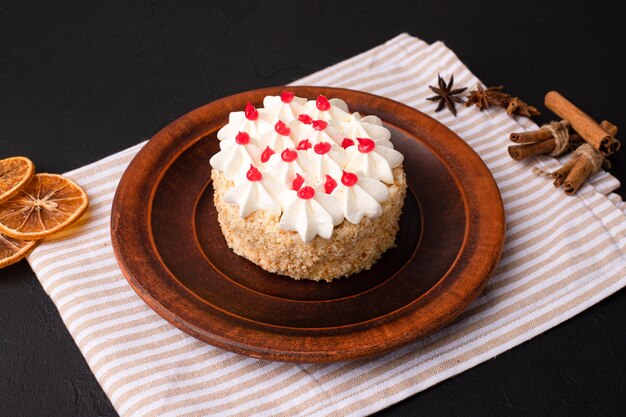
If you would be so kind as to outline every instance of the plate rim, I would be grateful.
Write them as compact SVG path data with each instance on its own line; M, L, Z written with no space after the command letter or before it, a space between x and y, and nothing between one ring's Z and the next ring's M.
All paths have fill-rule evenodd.
M135 156L123 174L114 196L111 213L111 237L114 254L124 276L134 290L147 305L169 322L190 335L218 347L257 358L291 362L331 362L349 360L382 354L431 333L452 321L479 295L497 265L503 250L505 234L505 214L501 196L494 178L482 160L469 145L444 125L420 111L390 99L365 92L340 88L311 86L275 86L245 91L210 102L183 115L158 131ZM458 257L438 282L410 304L421 303L420 309L413 308L403 312L392 312L390 320L398 326L408 323L416 312L421 312L442 297L450 298L445 313L432 318L428 326L399 335L389 343L331 350L315 349L286 350L250 344L224 336L217 331L197 326L185 311L187 307L194 308L189 296L203 302L197 295L190 291L166 269L166 273L173 279L169 284L172 293L155 293L142 285L141 275L152 274L144 258L129 255L129 248L140 248L143 255L160 257L155 247L150 226L151 203L158 186L168 167L187 149L204 137L202 131L194 132L194 127L208 109L215 108L228 101L243 101L251 95L263 96L277 93L286 88L308 97L313 90L317 94L340 97L344 94L366 97L386 106L411 112L415 118L406 122L412 126L411 136L419 136L425 120L430 127L420 136L433 136L433 129L444 139L436 142L420 142L452 173L457 173L453 163L475 170L478 175L452 176L463 197L466 216L466 231ZM469 290L451 294L461 289L447 278L457 268L457 264L469 244L475 245L474 250L485 251L487 260L480 253L469 259L474 262L477 256L483 260L481 271L473 277ZM164 152L169 158L152 183L139 184L132 178L146 168L146 160L153 162L162 157ZM147 197L148 205L144 212L124 212L123 200L130 194ZM122 237L130 224L137 226L143 224L149 232L149 245L144 241ZM186 140L173 156L166 151L173 145L171 140L182 132L194 135L193 139ZM470 236L471 216L488 217L490 221L481 223L476 237ZM345 346L335 339L355 337L353 332L331 336L327 339L319 337L319 343L334 342L339 346ZM487 195L493 203L488 214L477 212L476 208ZM468 194L466 187L471 183L476 183L480 177L481 185L475 195ZM275 337L282 340L283 335L253 328L266 337ZM466 160L455 155L454 150L465 152ZM465 276L471 263L456 273ZM221 316L220 326L228 326L230 321ZM478 242L474 241L486 234L487 241ZM409 123L417 120L423 123L416 126ZM401 126L406 130L406 123Z

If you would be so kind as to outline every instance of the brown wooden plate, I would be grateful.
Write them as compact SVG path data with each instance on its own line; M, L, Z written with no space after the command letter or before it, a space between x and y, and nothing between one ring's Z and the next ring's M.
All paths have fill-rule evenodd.
M229 112L242 110L247 100L260 107L264 96L280 94L282 86L251 91L220 99L186 114L157 133L135 157L124 174L117 190L112 209L111 228L113 247L122 272L140 297L161 316L190 335L216 346L250 356L272 360L302 362L329 362L353 359L384 353L437 330L458 316L481 291L497 263L502 252L505 225L502 201L494 179L478 155L462 140L442 124L414 109L394 101L362 92L324 87L287 87L299 96L313 98L320 94L345 100L352 111L379 116L391 131L394 146L405 155L404 167L409 186L395 248L388 251L372 269L331 283L299 281L267 272L235 254L228 248L220 230L212 197L209 159L218 149L217 131L227 122Z

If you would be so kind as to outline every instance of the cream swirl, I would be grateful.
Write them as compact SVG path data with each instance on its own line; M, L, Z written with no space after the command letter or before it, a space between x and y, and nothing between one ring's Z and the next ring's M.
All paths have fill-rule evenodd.
M391 147L379 145L369 138L357 138L357 144L346 148L346 154L350 160L346 166L347 171L358 173L363 176L379 180L389 184L394 184L393 169L401 164L403 160L403 155Z
M223 198L228 203L238 205L239 215L243 218L245 218L254 212L260 210L265 210L276 216L281 215L281 208L278 202L278 197L283 188L281 185L272 180L269 176L265 175L251 164L250 167L246 173L239 172L234 178L235 186L226 192Z
M349 138L371 138L376 142L385 141L390 143L391 133L388 129L382 126L382 122L377 116L367 116L362 118L357 111L350 116L350 120L346 122L342 122L341 125L342 130L345 136Z
M277 153L271 156L265 164L265 168L275 181L287 187L291 188L293 182L297 175L304 175L309 168L305 153L301 151L297 151L292 148L287 148L279 154Z
M298 122L292 124L293 128L296 136L301 140L308 140L313 145L322 142L330 142L339 145L341 144L342 136L339 124L334 121L327 121L317 119L319 120L312 120L308 123Z
M299 122L292 122L288 124L284 123L282 120L278 120L275 124L273 129L264 133L260 138L260 146L264 149L268 146L274 151L279 153L288 148L295 148L297 143L296 134L296 130L292 127Z
M247 133L243 132L238 132L234 138L224 140L219 143L220 151L211 157L210 161L210 165L215 169L222 172L227 179L232 180L236 174L246 168L251 164L258 165L260 160L261 151L258 145L258 141Z
M263 101L264 109L273 117L288 122L297 119L300 114L305 113L305 105L308 99L297 97L292 93L288 91L283 91L280 96L266 96Z
M263 109L256 109L253 105L248 102L245 107L244 111L232 112L229 115L229 122L217 132L217 136L219 140L225 140L233 137L240 132L245 132L256 138L260 138L263 133L272 130L273 124L273 118L270 113Z
M331 142L320 142L306 150L306 157L308 161L305 166L306 168L306 173L318 182L322 182L328 174L339 179L343 169L348 161L342 148Z
M344 171L339 182L334 183L336 186L330 194L338 200L344 216L350 223L357 224L366 216L370 218L376 218L382 215L383 209L381 203L389 198L389 191L386 185L379 181L371 178L360 177L356 174Z
M334 99L328 100L325 96L321 95L315 100L308 101L305 105L305 113L314 120L325 120L323 121L335 120L339 122L349 121L350 117L346 103L342 100L338 99Z
M336 200L333 196L316 191L312 186L304 186L297 191L291 190L283 191L279 197L284 211L279 223L279 228L288 231L296 231L304 243L308 243L318 235L323 238L331 239L334 227L343 221L343 216L340 208Z

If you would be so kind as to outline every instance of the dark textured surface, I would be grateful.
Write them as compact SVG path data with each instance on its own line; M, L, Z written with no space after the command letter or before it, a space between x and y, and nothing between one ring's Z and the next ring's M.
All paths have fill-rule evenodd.
M238 91L285 83L380 44L405 30L430 42L443 39L486 84L502 84L532 104L541 104L546 90L557 89L593 116L624 125L621 101L626 91L621 81L625 37L623 29L625 14L601 2L586 3L529 1L524 3L427 1L347 2L228 2L91 1L35 2L17 0L0 2L0 156L27 155L41 171L63 172L94 161L145 139L176 117L204 103ZM380 413L384 416L517 416L540 415L577 416L626 416L626 291L621 291L582 314L528 342ZM57 312L25 262L0 271L0 416L116 416L68 333ZM615 176L626 181L626 151L613 158ZM540 105L544 121L551 119L546 109Z

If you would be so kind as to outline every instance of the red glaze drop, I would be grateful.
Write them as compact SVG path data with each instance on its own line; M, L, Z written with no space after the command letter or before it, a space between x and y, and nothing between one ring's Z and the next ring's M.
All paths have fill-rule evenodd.
M245 145L250 143L250 137L248 133L244 132L240 132L236 135L235 139L236 143L240 145Z
M286 91L282 91L280 98L283 103L289 103L293 100L294 96L294 93L292 92Z
M272 150L268 145L265 150L262 152L261 157L261 162L266 163L275 152L276 151Z
M342 184L349 187L355 185L358 181L358 177L356 174L344 171L341 180Z
M326 97L322 95L319 95L316 101L316 106L318 110L322 111L326 111L330 109L331 105Z
M311 124L313 120L311 117L305 114L301 114L298 118L299 121L304 124Z
M297 191L301 188L305 180L304 179L300 174L296 174L296 178L292 181L292 190Z
M303 186L305 187L300 188L297 192L298 197L302 199L310 199L314 197L315 195L315 191L312 187L308 186Z
M298 154L295 150L287 148L281 154L281 159L286 162L291 162L297 159L298 158Z
M281 135L286 136L288 136L290 133L290 128L286 126L286 124L282 121L279 120L275 125L275 131Z
M258 119L258 110L249 102L248 102L245 107L244 111L245 117L249 120L253 121Z
M353 140L348 138L344 138L341 144L341 145L344 149L348 149L347 148L354 145L355 144Z
M330 175L326 175L326 180L324 186L325 191L327 194L331 194L333 190L337 187L337 183Z
M331 144L327 142L321 142L313 146L313 148L315 153L322 155L328 153L331 149Z
M311 122L313 129L317 131L322 131L326 128L328 124L326 121L320 120L315 120Z
M297 150L306 150L311 148L312 146L309 140L308 139L304 139L299 142L297 146Z
M372 139L366 138L356 138L359 143L358 148L359 152L365 153L369 153L375 149L375 143Z
M253 182L262 180L263 177L261 173L257 168L252 165L250 165L250 167L248 171L247 172L246 176L249 181Z

